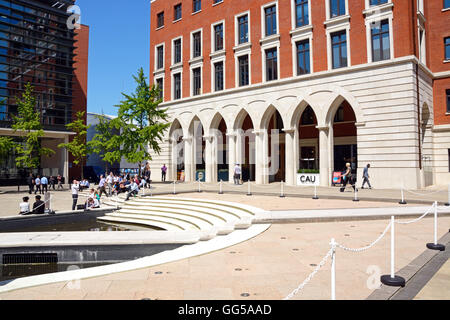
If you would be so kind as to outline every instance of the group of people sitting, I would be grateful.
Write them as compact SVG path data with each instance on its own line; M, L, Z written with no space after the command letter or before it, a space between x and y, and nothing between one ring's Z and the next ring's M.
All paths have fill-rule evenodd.
M98 188L100 198L104 193L107 197L111 197L113 195L118 195L122 193L128 193L126 200L127 202L132 195L137 195L140 188L150 187L149 179L148 181L145 176L140 178L137 174L133 177L126 175L118 176L111 173L105 178L104 176L100 176L99 189Z
M23 198L23 202L19 204L20 210L20 215L41 214L45 214L45 202L41 200L41 196L39 195L38 194L35 198L35 203L33 204L33 208L31 211L29 202L30 198L29 197L25 197Z

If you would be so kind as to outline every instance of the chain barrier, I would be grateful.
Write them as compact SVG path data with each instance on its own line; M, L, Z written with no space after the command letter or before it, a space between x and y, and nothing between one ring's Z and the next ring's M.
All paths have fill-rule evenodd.
M369 245L365 247L355 249L346 247L338 243L336 244L339 248L345 250L343 251L348 251L357 253L369 250L371 248L377 244L387 233L391 227L392 225L392 221L386 228L382 234L373 242Z
M425 197L427 196L436 194L441 193L447 192L447 190L441 190L425 193L419 193L411 190L405 189L403 189L407 192L417 196Z
M330 249L326 255L312 273L295 289L287 296L282 300L289 300L299 293L313 278L318 272L325 264L332 255L334 251L334 249Z
M397 224L406 225L414 223L419 221L426 217L436 205L434 202L433 205L420 217L410 221L404 222L396 221Z

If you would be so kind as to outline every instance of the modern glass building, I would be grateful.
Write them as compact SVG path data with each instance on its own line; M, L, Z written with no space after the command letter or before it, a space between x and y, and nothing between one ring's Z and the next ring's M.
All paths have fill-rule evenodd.
M12 134L11 127L13 116L17 114L17 107L16 98L21 96L27 83L33 84L37 103L36 108L40 114L45 133L42 144L55 150L57 154L51 159L41 159L40 173L45 175L68 174L68 155L63 151L57 150L56 146L60 143L68 140L69 136L65 125L72 121L72 116L79 110L86 110L86 106L77 106L74 111L75 88L79 84L75 78L76 50L76 35L79 31L68 29L67 22L71 14L67 12L69 6L73 5L75 1L35 0L0 0L0 136ZM15 168L13 153L8 161L4 161L0 175L0 184L6 184L5 180L18 179L24 175L23 171Z

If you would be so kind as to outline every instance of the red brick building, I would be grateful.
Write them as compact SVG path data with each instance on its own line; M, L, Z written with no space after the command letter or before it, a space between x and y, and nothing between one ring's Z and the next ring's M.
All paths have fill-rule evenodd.
M216 181L220 171L227 167L216 163L217 142L212 131L220 128L228 134L222 144L229 161L228 173L231 178L231 163L240 162L250 171L249 178L261 183L280 180L295 184L295 174L312 158L312 167L320 171L322 185L330 185L332 172L341 170L342 163L351 162L354 170L360 170L370 161L372 165L373 179L381 184L387 172L392 178L392 186L406 185L412 188L450 183L450 8L449 0L249 0L152 0L151 5L151 22L150 79L162 88L164 104L171 113L174 125L168 137L171 142L164 154L156 158L160 162L173 162L177 152L172 133L180 129L184 160L171 167L174 178L177 171L184 170L188 179L194 179L197 171L205 170L206 180ZM276 157L270 146L272 128L282 131L278 174L267 173L271 164L263 163L265 158ZM248 143L253 144L253 152L249 151L239 131L249 116L254 135ZM304 112L312 110L314 122L303 121ZM205 141L200 144L194 142L197 131ZM192 129L193 121L199 122L201 130ZM250 165L251 152L257 163ZM314 130L306 126L316 125Z

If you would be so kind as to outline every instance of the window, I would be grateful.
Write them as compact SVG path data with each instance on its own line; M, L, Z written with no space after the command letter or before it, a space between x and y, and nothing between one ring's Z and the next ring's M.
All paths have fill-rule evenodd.
M302 115L301 120L301 125L313 125L316 123L316 119L315 114L313 110L310 106L307 106L305 110Z
M163 46L159 46L158 48L157 46L157 69L162 69L164 66L164 48Z
M243 55L245 56L241 56L238 58L239 66L239 86L244 86L249 85L249 56L247 55Z
M160 91L159 90L158 100L164 99L163 98L163 80L164 79L160 78L156 80L156 86Z
M181 3L174 6L174 21L176 21L182 18L182 5Z
M201 35L200 31L198 32L197 32L192 35L193 39L193 58L201 56Z
M295 11L296 19L296 27L300 27L309 24L309 17L308 4L308 0L295 0L296 2L296 13Z
M370 0L370 6L373 6L387 3L389 1L387 0Z
M196 68L192 70L193 74L193 94L194 96L202 94L201 93L201 68Z
M444 39L445 51L445 60L450 60L450 37L448 37Z
M215 51L218 51L223 49L223 24L219 24L215 26L214 27L214 47Z
M296 47L297 45L297 75L308 74L310 73L310 49L309 40L305 40L303 41L297 42Z
M238 43L241 44L246 43L249 41L248 34L248 15L245 15L238 18L238 28L239 32Z
M174 41L174 64L180 63L181 61L181 39L178 39Z
M330 0L330 17L333 18L338 16L345 15L346 10L345 9L345 0Z
M389 20L382 20L384 21L373 23L375 24L371 27L372 49L372 58L374 62L384 60L390 59L390 47L389 24Z
M450 8L450 0L444 0L443 8L445 9Z
M174 87L173 85L174 91L174 100L181 99L181 74L179 73L176 74L175 73L173 77L174 81Z
M193 11L194 13L200 11L201 9L201 0L193 0Z
M344 109L341 105L337 111L335 115L334 121L335 123L339 122L343 122L344 120Z
M164 12L161 12L157 14L157 28L163 27L164 25Z
M220 91L224 89L224 75L223 70L224 72L224 67L223 62L218 62L214 64L215 82L215 91Z
M276 10L276 5L274 5L267 8L265 8L265 22L266 32L266 36L269 36L277 33Z
M266 81L268 81L277 80L278 76L277 67L277 50L278 49L274 48L272 49L266 50Z
M450 113L450 89L448 89L446 90L447 110L447 111L445 112Z
M346 34L346 30L339 32L331 34L332 48L332 65L333 69L341 68L347 66L347 51Z

